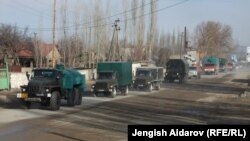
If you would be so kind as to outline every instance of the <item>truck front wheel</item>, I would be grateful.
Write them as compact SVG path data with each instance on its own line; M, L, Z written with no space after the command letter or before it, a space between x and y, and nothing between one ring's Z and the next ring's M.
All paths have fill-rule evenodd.
M53 92L52 92L50 100L50 106L51 110L56 111L54 110L59 110L60 108L61 101L60 100L60 96L59 92L55 91Z
M152 92L153 90L153 85L151 83L149 86L149 92Z
M68 91L67 95L68 93L67 101L67 105L70 106L75 106L75 95L74 90L68 90Z
M74 88L74 92L75 96L74 101L75 105L81 105L82 101L82 94L79 88Z
M122 93L125 95L127 95L129 91L128 87L127 85L124 89L123 87Z

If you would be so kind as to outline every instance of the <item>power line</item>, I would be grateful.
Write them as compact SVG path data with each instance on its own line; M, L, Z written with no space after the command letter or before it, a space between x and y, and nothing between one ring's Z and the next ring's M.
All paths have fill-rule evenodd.
M56 28L56 31L61 30L70 30L70 28L73 28L77 26L87 26L90 24L91 26L91 24L99 21L103 21L103 20L107 19L121 15L131 12L134 10L138 9L151 4L155 2L159 1L161 0L155 0L155 1L147 3L143 5L141 5L137 7L127 10L123 12L118 13L110 16L106 17L96 20L88 22L81 24L75 24L70 26L58 28ZM37 30L37 29L39 30L46 31L50 31L53 29L51 28L39 28L41 29L35 28L28 28L32 30ZM107 24L101 24L101 26L110 25L114 24L112 23L114 22ZM97 26L95 25L93 26L86 27L87 28L94 28ZM85 28L83 27L81 27L83 28Z
M41 15L41 12L34 9L33 8L24 6L24 5L20 3L19 4L23 5L23 7L27 7L26 8L23 8L18 5L14 5L11 3L6 3L6 0L5 2L1 1L0 1L0 3L4 4L6 6L11 8L11 9L15 8L13 9L19 9L23 12L24 12L38 16L41 16L40 13ZM47 14L46 17L47 15L47 20L51 20L51 16L50 18ZM32 12L30 12L31 9Z
M136 18L137 19L141 17L151 15L151 14L163 11L167 9L175 7L184 3L188 2L190 0L183 0L183 1L175 3L176 4L169 5L164 7L148 13L138 16ZM78 28L80 29L89 28L96 28L106 26L110 26L114 23L113 22L111 23L106 23L99 25L87 26L83 26L85 24L80 24L84 27L82 27ZM52 31L52 28L28 28L31 30L49 31ZM56 31L61 30L71 30L69 29L76 26L72 26L72 27L61 28L57 28L55 29ZM135 18L129 18L129 19L122 20L119 22L124 22L133 20ZM25 28L17 27L20 29L24 29ZM114 16L113 14L112 17ZM107 16L106 18L108 18Z

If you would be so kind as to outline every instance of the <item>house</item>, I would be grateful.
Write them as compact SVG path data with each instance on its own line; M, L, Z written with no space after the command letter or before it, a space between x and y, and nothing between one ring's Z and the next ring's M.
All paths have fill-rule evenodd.
M34 57L35 55L31 48L27 46L23 46L18 53L19 62L21 67L31 67L31 69L34 65Z
M46 67L54 65L53 64L53 51L54 49L54 54L55 64L60 63L61 57L61 56L58 50L57 45L52 46L54 45L52 44L44 44L40 45L40 48L41 54L44 59L43 58Z

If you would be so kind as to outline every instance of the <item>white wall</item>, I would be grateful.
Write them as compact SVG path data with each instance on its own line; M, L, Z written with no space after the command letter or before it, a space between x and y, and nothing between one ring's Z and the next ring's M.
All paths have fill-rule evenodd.
M93 69L88 69L86 70L78 70L81 74L85 74L86 81L94 79L92 78L94 77L95 80L97 75L96 74L96 69L92 70ZM94 75L95 76L93 76L93 75Z
M11 88L20 88L21 85L27 85L28 83L27 76L26 78L26 73L10 73L10 80Z

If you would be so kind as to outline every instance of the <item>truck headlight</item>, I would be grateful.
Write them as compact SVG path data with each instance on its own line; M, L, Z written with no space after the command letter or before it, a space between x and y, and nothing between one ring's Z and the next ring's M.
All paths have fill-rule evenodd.
M93 85L95 84L91 85L91 88L94 89L95 85Z
M150 82L147 82L147 84L150 84Z
M24 88L22 88L22 92L26 92L26 89Z
M113 85L111 85L110 88L111 90L113 87Z
M47 92L49 92L49 89L44 90Z

